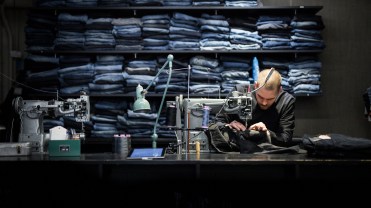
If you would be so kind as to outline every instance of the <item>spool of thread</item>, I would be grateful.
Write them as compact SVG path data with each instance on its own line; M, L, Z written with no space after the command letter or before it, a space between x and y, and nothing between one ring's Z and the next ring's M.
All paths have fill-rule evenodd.
M131 148L131 143L130 138L123 134L115 134L114 137L114 141L112 147L113 147L112 149L113 153L121 154L126 156Z
M209 122L210 110L211 108L208 106L203 106L203 115L202 124L202 128L206 128L207 130Z
M167 107L166 112L166 126L176 126L176 110L177 110L175 106L173 105L169 105L171 106Z
M198 141L195 142L195 148L196 146L195 150L196 148L196 153L199 154L200 152L200 142Z

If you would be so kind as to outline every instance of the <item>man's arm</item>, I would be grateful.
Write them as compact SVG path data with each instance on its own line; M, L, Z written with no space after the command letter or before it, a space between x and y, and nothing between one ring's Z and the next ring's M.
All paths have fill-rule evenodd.
M277 132L274 132L270 130L270 135L273 142L277 141L278 145L287 145L291 143L292 141L293 134L295 127L295 113L294 115L295 107L295 98L291 99L290 98L282 108L280 121L279 119L279 128Z

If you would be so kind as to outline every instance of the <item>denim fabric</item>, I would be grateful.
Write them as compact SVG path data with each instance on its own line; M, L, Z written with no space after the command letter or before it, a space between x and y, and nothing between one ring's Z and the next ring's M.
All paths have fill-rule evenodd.
M60 93L63 94L78 94L81 92L79 91L84 91L88 93L89 95L89 89L88 85L80 85L76 86L64 87L60 88Z
M128 108L128 105L126 101L116 102L118 101L99 101L95 103L94 106L96 109L109 110L123 110Z
M146 119L139 119L141 118L135 119L129 118L126 116L118 115L117 118L118 122L123 125L130 126L155 126L155 121Z
M211 68L215 68L220 65L219 64L219 63L217 59L208 58L203 56L195 56L190 59L190 64L192 65L196 65L203 66Z
M124 82L124 77L123 79L122 73L102 73L104 74L99 74L95 75L93 82L93 83L98 84L119 84Z
M95 122L105 123L116 124L117 122L118 121L116 116L100 115L91 115L91 120Z

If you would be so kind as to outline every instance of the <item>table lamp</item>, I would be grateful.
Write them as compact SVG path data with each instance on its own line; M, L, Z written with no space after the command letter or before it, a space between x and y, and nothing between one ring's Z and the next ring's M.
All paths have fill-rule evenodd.
M133 111L136 112L150 112L150 106L149 102L145 99L145 95L152 84L161 73L166 66L169 65L169 68L168 77L165 89L162 98L160 106L158 111L156 120L151 138L152 138L152 147L155 148L157 147L157 142L158 136L156 133L158 122L162 109L167 92L172 73L172 67L173 55L169 54L167 57L167 61L164 64L160 69L154 78L147 87L145 90L139 83L136 89L136 99L133 106Z

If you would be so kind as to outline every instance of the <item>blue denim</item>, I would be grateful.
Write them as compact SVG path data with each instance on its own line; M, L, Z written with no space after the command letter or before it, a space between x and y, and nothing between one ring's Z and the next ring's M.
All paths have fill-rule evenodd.
M219 61L217 59L209 58L202 56L198 55L193 57L190 59L190 65L196 65L203 66L211 68L217 68L215 67L219 66Z
M123 78L122 73L102 73L104 74L99 74L94 77L93 83L98 84L119 84L124 82L124 76Z
M117 115L117 119L120 124L128 126L151 126L151 127L155 126L155 121L146 119L137 119L127 118L127 116Z
M95 122L105 123L116 124L117 122L118 121L116 116L101 115L95 114L93 115L91 115L91 120Z
M95 103L94 106L96 109L109 110L123 110L128 108L128 103L125 101L119 101L121 102L115 101L99 101Z
M60 89L60 93L63 94L78 94L82 91L88 92L86 93L89 94L89 89L88 85L79 85L77 86L61 87Z

